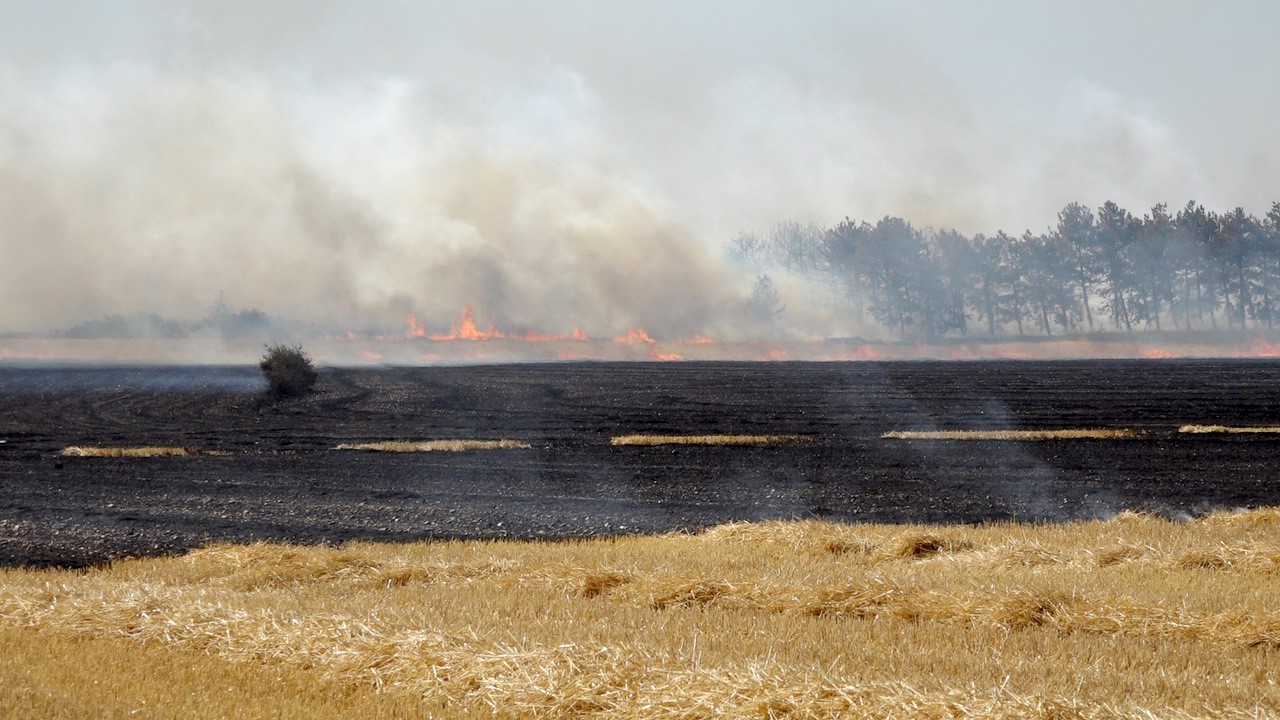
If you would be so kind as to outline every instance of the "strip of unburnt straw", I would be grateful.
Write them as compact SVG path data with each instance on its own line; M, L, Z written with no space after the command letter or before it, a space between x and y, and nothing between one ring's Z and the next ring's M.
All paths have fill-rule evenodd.
M335 450L349 450L383 452L433 452L437 451L454 452L481 450L520 449L531 449L531 445L525 442L508 439L492 440L458 439L439 439L435 440L403 441L381 441L364 443L340 444L336 446Z
M1018 430L1007 429L995 430L898 430L886 432L880 436L884 439L919 440L975 440L1020 441L1073 440L1086 439L1130 439L1146 437L1145 431L1122 428L1079 428L1074 429Z
M675 445L724 446L764 446L807 442L809 437L801 435L760 435L738 434L686 435L633 434L612 437L611 444L615 446L652 446Z
M68 446L61 451L60 455L68 457L117 458L187 457L204 456L223 456L231 454L225 451L207 450L192 447L172 446L125 446L121 447L101 446Z
M1235 426L1213 425L1187 424L1179 428L1179 433L1192 434L1280 434L1280 427L1250 426Z

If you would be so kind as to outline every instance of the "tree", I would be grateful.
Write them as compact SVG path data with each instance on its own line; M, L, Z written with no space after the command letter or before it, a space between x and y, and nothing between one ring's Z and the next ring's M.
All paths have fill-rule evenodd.
M318 379L318 374L306 352L299 346L290 346L283 344L269 345L259 364L269 384L268 392L276 398L296 397L310 392Z
M771 322L783 312L779 295L775 289L771 278L767 274L758 276L753 286L752 293L746 304L747 313L754 319L761 322Z
M1081 303L1090 332L1094 329L1090 291L1098 276L1096 232L1093 213L1079 203L1070 203L1058 214L1059 221L1056 231L1057 237L1061 242L1061 246L1068 250L1074 266L1074 283L1081 296Z

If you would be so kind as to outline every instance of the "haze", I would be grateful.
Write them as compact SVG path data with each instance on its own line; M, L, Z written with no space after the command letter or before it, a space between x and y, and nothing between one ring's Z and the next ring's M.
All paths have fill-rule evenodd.
M317 327L383 331L412 314L443 331L464 305L506 327L607 336L640 326L671 337L699 333L741 334L739 309L755 279L729 266L723 248L735 235L790 220L830 227L844 218L903 217L918 225L978 232L1044 230L1066 203L1115 201L1139 214L1159 201L1265 213L1276 198L1280 60L1280 5L1264 2L987 2L839 3L581 2L118 2L15 2L0 7L0 313L0 332L45 332L108 314L147 312L198 318L217 299ZM789 314L818 333L851 333L816 303L785 296Z

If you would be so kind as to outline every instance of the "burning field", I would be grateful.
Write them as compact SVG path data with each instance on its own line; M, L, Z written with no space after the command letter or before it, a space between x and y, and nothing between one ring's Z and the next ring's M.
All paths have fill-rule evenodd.
M24 662L0 666L0 715L32 718L64 713L111 717L158 706L195 717L236 716L236 708L278 709L280 717L673 717L1232 718L1280 711L1276 523L1280 366L1270 361L1073 361L1069 362L607 363L325 370L315 395L276 404L264 398L257 369L237 367L0 368L0 562L0 613L0 643Z
M726 522L811 518L848 522L973 522L1104 518L1132 508L1179 516L1226 508L1280 504L1274 387L1280 387L1280 366L1271 361L1185 361L761 363L606 363L324 370L317 394L283 404L264 401L260 373L249 367L0 368L0 563L80 566L126 556L167 554L218 542L281 541L311 543L439 538L558 538L694 530Z

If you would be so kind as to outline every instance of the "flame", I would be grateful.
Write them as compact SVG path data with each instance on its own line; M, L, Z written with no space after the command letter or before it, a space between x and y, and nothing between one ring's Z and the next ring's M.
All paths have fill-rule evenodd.
M1140 353L1142 358L1149 359L1170 359L1179 357L1176 354L1161 348L1147 348Z
M1247 357L1263 357L1267 358L1276 357L1280 357L1280 344L1268 342L1265 337L1260 335L1257 339L1250 344Z
M426 337L426 330L424 326L419 324L413 312L406 313L406 323L408 327L407 333L407 337L414 338Z
M480 331L475 322L473 309L469 305L463 309L459 324L452 327L451 332L446 334L429 334L428 339L435 341L470 340L482 340L499 339L504 337L503 333L497 329L496 325L491 320L488 331Z
M363 357L367 360L374 361L382 360L385 355L367 350L362 353Z
M771 349L764 354L763 359L767 361L785 361L790 359L790 355L786 352L778 349Z
M718 344L715 340L707 336L696 333L684 341L684 344L689 345L709 345Z
M674 353L663 353L656 348L650 349L650 358L657 361L679 361L684 359L681 355Z
M635 328L622 335L614 338L614 342L624 344L640 344L638 343L652 344L656 342L648 333L644 328Z
M575 327L571 334L555 334L541 333L534 331L526 331L517 337L522 340L529 342L566 342L571 341L580 342L589 340L586 334L580 327Z

